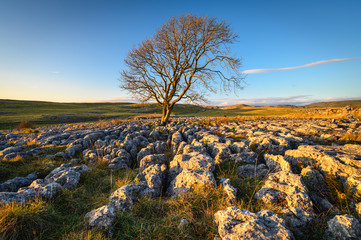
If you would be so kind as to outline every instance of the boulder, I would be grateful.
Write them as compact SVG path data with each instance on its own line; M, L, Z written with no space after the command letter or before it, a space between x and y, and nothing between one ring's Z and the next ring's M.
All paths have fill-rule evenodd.
M331 240L348 240L361 239L361 225L358 220L354 217L346 214L347 215L337 215L326 223L328 226L325 233L326 237L326 239Z
M301 176L286 171L282 171L276 173L270 174L263 187L257 192L256 191L255 197L260 200L267 204L280 204L285 203L289 208L293 207L300 208L308 212L313 212L313 205L311 200L308 194L308 190L302 181Z
M300 174L301 176L303 181L310 190L318 193L322 195L327 195L329 192L329 190L326 184L323 180L323 177L319 171L315 169L310 166L305 167L307 168L303 168Z
M144 169L152 165L157 164L166 164L167 162L167 155L163 154L151 154L153 155L148 155L144 157L140 160L140 166L139 164L140 169Z
M105 205L101 207L100 207L89 212L85 215L84 220L88 222L90 227L96 227L100 229L106 229L110 228L113 224L116 216L116 213L115 208L109 205Z
M237 189L232 186L230 182L230 179L222 178L219 181L219 182L223 189L223 191L227 194L228 198L228 203L232 205L236 203L237 195Z
M27 186L31 184L38 176L38 172L34 172L32 173L31 173L25 177L16 177L5 182L1 184L0 185L0 192L14 192L18 191L19 188Z
M182 195L183 194L193 190L196 188L215 187L216 185L215 179L213 174L212 172L201 169L184 169L181 173L177 175L177 176L170 184L170 185L167 190L166 194L169 196L173 196L173 197Z
M312 212L308 212L304 210L299 208L292 207L290 208L286 208L282 210L282 216L286 221L290 229L300 237L304 235L305 231L307 231L307 227L311 224L315 217L316 216Z
M223 239L231 240L232 239L260 239L279 240L294 239L293 235L290 230L287 229L285 220L284 220L272 211L264 210L261 211L256 214L246 210L239 209L235 207L230 207L225 210L221 210L216 213L214 218L218 231L219 236Z
M283 156L281 155L279 155L265 154L264 157L265 162L271 173L272 172L287 171L291 171L291 166L289 162L285 160Z

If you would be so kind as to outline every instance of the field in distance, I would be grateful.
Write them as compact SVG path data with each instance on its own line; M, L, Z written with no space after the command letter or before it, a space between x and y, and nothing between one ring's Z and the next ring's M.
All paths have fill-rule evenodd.
M7 128L14 126L24 121L30 121L36 124L51 124L66 123L88 121L96 121L100 119L109 119L118 118L122 119L137 118L149 118L160 117L162 109L159 105L155 104L114 103L65 103L34 101L10 100L0 100L0 128ZM173 116L198 117L244 117L275 116L296 118L301 117L313 117L342 118L351 113L355 119L360 117L359 110L361 106L361 100L355 100L353 101L346 101L315 103L304 106L281 105L275 106L250 106L241 104L223 107L193 105L187 104L177 104L173 112Z

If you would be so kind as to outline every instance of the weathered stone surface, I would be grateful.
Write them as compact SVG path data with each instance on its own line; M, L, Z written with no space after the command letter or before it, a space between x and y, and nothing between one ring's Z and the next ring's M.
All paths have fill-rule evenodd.
M76 155L75 154L82 151L82 145L78 144L76 144L76 145L68 147L69 148L65 149L65 154L67 158L72 158Z
M228 200L229 204L234 204L236 202L237 196L237 189L232 186L230 182L230 179L222 178L219 181L219 182L223 189L226 193L228 197Z
M110 197L108 205L112 206L115 209L121 211L127 211L131 210L135 201L141 197L145 195L141 193L148 187L146 185L140 184L131 184L122 187L113 192Z
M291 171L291 166L289 162L285 160L283 156L282 155L278 155L266 154L264 156L265 162L271 173L272 172L287 171Z
M302 178L303 181L310 190L314 191L323 195L326 195L329 191L329 190L326 184L323 180L323 177L318 170L315 169L310 166L305 167L307 168L303 168L300 174Z
M361 215L361 202L359 202L355 204L355 209L358 214Z
M255 164L245 164L247 165L243 165L237 168L238 175L242 177L249 178L257 177L259 178L263 178L269 173L269 169L267 168L265 164L253 165Z
M307 231L307 227L311 224L316 215L311 212L308 212L304 210L299 208L292 207L290 208L286 208L282 210L282 215L285 220L286 220L287 224L291 230L299 236L301 236Z
M211 157L212 157L215 159L215 163L217 164L230 160L231 154L231 152L227 144L226 143L214 142L213 143L208 145L209 152Z
M261 200L267 204L280 204L284 201L290 209L292 207L300 208L308 212L313 212L313 205L309 197L307 188L302 181L300 176L290 172L282 171L276 173L270 174L265 184L255 195L256 198Z
M354 217L350 215L338 215L333 218L327 222L328 227L325 234L326 234L326 239L331 240L348 240L361 239L361 225L358 220Z
M316 209L320 212L323 212L331 214L339 214L339 210L325 198L321 197L319 193L311 192L308 193L308 194L312 201L314 205L315 209Z
M59 183L62 187L67 188L74 188L78 183L80 178L80 174L83 172L90 171L89 167L85 165L82 165L74 168L72 164L62 164L61 166L55 169L48 174L44 179L44 181L46 184L54 182Z
M167 190L167 195L170 196L178 196L190 191L196 188L212 187L216 186L216 184L213 173L211 172L200 169L184 169L170 184L170 185Z
M167 167L165 164L153 164L144 169L144 170L136 177L140 179L140 181L144 180L148 186L149 190L146 190L148 195L151 197L159 197L160 195L165 182L166 171Z
M293 234L287 229L285 220L284 220L272 211L262 210L256 214L248 211L249 210L242 210L235 207L230 207L225 210L218 211L215 215L215 222L218 229L218 233L222 239L228 240L239 239L266 239L273 240L294 239Z
M287 139L282 137L273 135L268 133L267 134L263 133L261 133L261 135L250 137L249 140L251 141L250 145L255 145L256 147L257 152L259 152L265 149L267 149L268 153L276 155L282 155L286 152L285 151L291 148L290 144L287 140Z
M183 141L183 137L181 133L181 132L178 131L176 132L172 135L172 140L171 144L172 146L172 150L173 154L176 154L179 144Z
M9 180L1 184L0 185L0 192L14 192L18 191L19 188L27 186L31 184L31 182L35 180L38 176L38 172L34 172L32 173L31 173L25 177L17 177Z
M100 207L89 212L85 215L84 220L88 222L90 227L96 227L100 229L107 229L111 227L112 226L116 216L116 213L115 208L109 205L105 205L101 207Z
M174 156L173 160L170 163L170 171L176 172L178 174L184 169L200 169L213 172L215 168L215 164L213 159L207 154L203 154L198 152L190 152L192 153L185 154L181 154Z
M139 164L140 169L144 169L150 166L150 165L159 164L166 164L167 162L167 155L163 154L151 154L153 155L148 155L141 159L140 162L140 166Z

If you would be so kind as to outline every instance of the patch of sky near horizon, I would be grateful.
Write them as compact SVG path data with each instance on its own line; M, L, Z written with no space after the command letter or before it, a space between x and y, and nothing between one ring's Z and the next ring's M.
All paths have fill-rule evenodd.
M95 101L127 96L118 87L119 71L124 68L123 60L129 50L145 39L152 36L158 28L172 16L188 13L216 17L230 23L234 30L241 38L233 47L233 52L242 58L242 70L255 69L293 67L317 61L339 58L361 58L361 18L359 14L361 7L361 2L356 0L343 1L221 1L124 1L87 1L5 0L0 2L0 98L60 101L66 102L77 101ZM306 95L316 99L331 97L353 97L361 95L361 60L352 60L287 71L255 74L247 74L247 87L237 95L209 94L210 99L228 99L296 96Z

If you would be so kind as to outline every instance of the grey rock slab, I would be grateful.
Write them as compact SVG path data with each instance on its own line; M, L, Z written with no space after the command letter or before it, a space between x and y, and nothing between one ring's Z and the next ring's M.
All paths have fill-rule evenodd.
M354 217L346 214L347 215L337 215L326 223L328 226L325 233L326 237L326 239L331 240L350 240L361 239L361 225L358 220Z
M287 224L291 230L299 236L302 237L307 230L307 227L311 224L316 216L313 212L308 212L302 209L293 207L291 208L286 208L282 210L282 217L286 220Z
M9 180L1 184L0 185L0 192L14 192L18 191L19 188L27 186L31 184L38 176L38 172L34 172L32 173L31 173L25 177L17 177Z
M300 176L291 172L282 171L276 173L270 174L263 187L257 192L256 191L255 197L260 200L267 204L280 204L284 201L290 209L292 207L300 208L308 212L313 212L313 205L311 200L308 194L308 190L302 181Z
M248 239L261 240L289 240L294 239L292 232L287 228L285 220L278 215L271 211L265 210L260 211L256 214L246 210L239 209L235 207L230 207L225 210L221 210L216 213L214 217L215 223L217 227L219 236L225 240Z
M144 157L140 160L140 166L139 164L140 169L144 169L152 165L157 164L166 164L167 162L167 155L163 154L151 154L153 155L148 155Z
M113 224L116 216L116 213L115 208L109 205L104 205L87 213L84 218L85 221L87 221L90 227L96 227L100 229L106 229L110 228Z
M292 171L290 163L284 159L285 158L281 155L279 155L265 154L264 156L265 162L267 166L270 170L271 172L288 171Z
M230 182L230 179L222 178L219 181L220 184L227 195L228 197L228 203L231 204L231 205L236 203L237 195L237 189L232 186Z
M216 187L216 182L213 173L209 171L207 171L200 169L184 169L181 173L177 175L175 179L170 183L170 185L167 190L167 195L175 197L175 196L179 196L190 191L194 190L194 188Z

